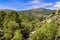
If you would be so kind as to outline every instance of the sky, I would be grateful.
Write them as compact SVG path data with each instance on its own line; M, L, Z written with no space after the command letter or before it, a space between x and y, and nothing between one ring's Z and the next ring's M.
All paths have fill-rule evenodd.
M20 10L27 10L37 8L41 8L52 9L52 10L56 9L60 9L60 0L0 0L0 9L7 9Z

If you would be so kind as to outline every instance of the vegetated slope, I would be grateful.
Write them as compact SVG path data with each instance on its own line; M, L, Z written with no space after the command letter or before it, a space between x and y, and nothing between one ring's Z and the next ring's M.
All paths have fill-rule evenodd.
M35 31L34 30L32 34L30 34L29 39L32 40L60 40L60 10L57 10L57 11L51 14L47 17L46 16L46 20L44 20L40 23L43 23L41 24L42 26L38 29Z
M56 23L54 24L57 24L59 28L58 38L59 36L60 38L60 9L56 11L56 13L51 14L48 18L49 20L47 22L50 20L51 23L52 21ZM59 40L60 40L60 39L59 38Z

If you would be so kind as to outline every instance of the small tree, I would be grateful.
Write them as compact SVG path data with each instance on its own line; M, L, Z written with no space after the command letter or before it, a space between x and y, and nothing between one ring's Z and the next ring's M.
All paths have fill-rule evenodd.
M4 37L3 35L4 39L5 40L11 40L12 37L11 32L12 34L11 30L5 28L4 31Z
M22 35L20 31L21 30L16 30L14 34L14 36L12 40L22 40Z
M2 27L3 21L6 14L4 11L0 11L0 27Z
M12 29L18 29L19 28L19 24L17 23L15 22L17 21L10 21L8 22L4 22L3 27L11 30Z
M3 27L3 31L5 40L11 40L13 36L15 30L19 29L19 27L18 23L17 23L14 21L7 21L9 22L4 22Z
M11 21L9 20L17 21L18 17L18 13L16 11L12 10L13 11L8 12L5 17L4 20L5 22L6 20Z

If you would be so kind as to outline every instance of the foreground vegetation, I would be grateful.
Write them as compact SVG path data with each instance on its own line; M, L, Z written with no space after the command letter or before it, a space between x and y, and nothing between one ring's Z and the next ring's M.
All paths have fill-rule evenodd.
M60 27L60 17L59 19L60 14L60 10L59 9L56 13L52 13L50 16L46 17L43 16L39 17L32 16L30 15L31 16L22 14L16 12L16 11L13 10L8 12L2 11L0 11L0 40L26 40L24 39L31 40L57 40L60 34L59 35Z

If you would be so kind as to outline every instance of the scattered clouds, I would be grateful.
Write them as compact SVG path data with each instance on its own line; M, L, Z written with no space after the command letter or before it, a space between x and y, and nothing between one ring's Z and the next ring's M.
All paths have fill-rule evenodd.
M23 4L21 5L27 7L27 9L39 8L41 7L44 8L50 6L52 6L54 4L52 3L41 2L41 0L33 0L28 2L25 4Z
M50 9L54 10L55 9L60 9L60 2L58 2L56 1L55 3L51 2L50 3L46 2L42 2L41 0L33 0L27 3L27 4L32 6L29 6L29 10L31 7L31 9L34 8L41 8L39 7ZM27 6L26 5L26 7L27 7Z
M0 5L0 9L7 9L20 10L26 10L36 8L41 8L39 7L50 9L54 10L52 9L59 9L60 7L60 2L54 2L56 3L52 2L45 2L41 0L31 0L27 2L25 2L18 0L11 0L7 2L6 2L2 4L1 2ZM0 0L0 1L1 1L2 0ZM5 4L5 5L4 6L4 4Z
M53 7L47 7L47 9L50 9L55 10L53 9L57 10L60 9L60 2L55 2L57 3L53 3L55 4L51 6Z

